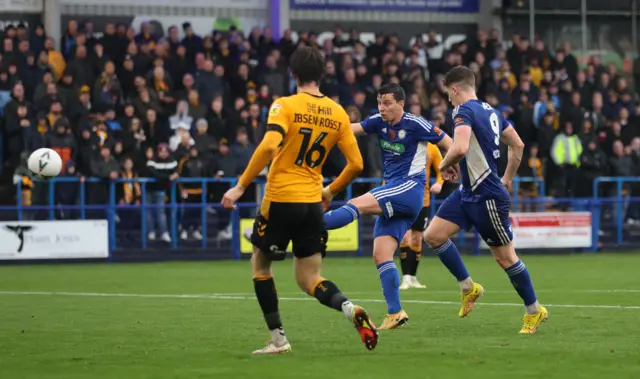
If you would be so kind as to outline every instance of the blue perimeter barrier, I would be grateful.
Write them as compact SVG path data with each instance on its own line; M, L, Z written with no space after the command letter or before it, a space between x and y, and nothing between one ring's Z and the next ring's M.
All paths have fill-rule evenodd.
M26 212L41 211L48 215L43 219L56 220L56 211L69 210L77 212L75 219L87 219L87 212L98 211L103 212L109 226L109 244L110 252L124 248L118 244L116 219L119 211L134 210L140 212L140 248L147 249L147 211L159 205L146 203L147 184L156 181L150 178L118 179L108 181L95 178L58 177L47 182L37 181L48 186L48 205L39 205L25 206L22 202L22 183L17 183L17 206L0 206L0 212L15 212L17 220L22 221ZM523 184L528 183L537 187L531 192L545 193L545 183L539 178L519 177L514 179L512 202L514 212L529 211L543 212L550 207L564 204L574 211L588 211L592 212L593 242L591 250L595 251L603 247L615 247L632 246L634 238L640 246L640 232L637 238L629 237L630 241L625 240L625 206L634 203L640 208L640 197L632 197L623 190L626 183L640 183L640 178L628 177L600 177L593 182L593 198L553 198L541 196L526 197L520 194ZM179 222L179 212L187 208L200 208L200 221L201 231L204 237L199 244L201 249L206 249L209 243L207 236L207 214L211 209L222 210L220 203L207 203L207 186L215 182L233 186L238 182L236 178L179 178L172 182L168 193L169 201L162 207L169 210L168 227L171 238L170 248L180 249L178 228ZM232 231L231 250L234 259L241 259L240 244L240 211L244 209L255 209L260 205L256 203L238 203L238 209L229 212ZM141 185L141 204L118 204L116 197L116 185L133 182ZM79 183L79 198L76 205L57 205L55 193L57 183ZM177 185L181 183L200 183L202 191L200 203L179 203ZM87 204L86 189L87 183L108 183L108 204ZM458 236L457 244L464 245L470 243L474 254L480 254L480 238L476 232L468 233L461 231ZM346 200L353 197L353 184L381 185L382 178L358 178L345 190ZM604 183L615 186L614 196L602 197L598 193ZM435 215L437 208L443 200L431 194L431 218ZM363 224L361 219L359 223L360 237L358 255L363 255L362 238ZM614 230L614 238L608 240L601 238L604 230ZM334 201L333 206L341 206L344 202ZM255 183L260 185L265 183L264 179L259 179ZM610 210L614 217L605 217ZM264 193L264 184L259 189Z

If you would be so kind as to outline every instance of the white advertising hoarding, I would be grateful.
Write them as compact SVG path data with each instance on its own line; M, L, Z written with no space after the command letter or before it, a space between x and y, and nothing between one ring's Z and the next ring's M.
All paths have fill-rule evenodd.
M12 13L13 12L25 12L38 13L42 12L44 0L0 0L0 8L4 14L6 12Z
M242 16L238 17L204 17L194 16L190 17L184 16L158 16L143 14L132 16L113 16L91 15L83 15L82 20L92 22L95 30L94 37L101 37L107 23L122 24L129 25L139 31L143 22L149 22L151 29L151 33L160 39L166 36L169 27L174 26L178 27L179 38L184 38L184 33L181 25L186 21L190 22L195 33L201 36L210 35L214 29L221 31L229 30L232 25L247 35L253 27L265 27L267 22L264 18L246 17ZM77 20L79 16L73 15L61 15L61 33L64 34L67 23L71 20Z
M30 221L0 222L0 260L58 259L107 258L109 254L108 233L108 224L106 220L90 220L62 221Z
M129 0L62 0L62 4L77 5L81 5L85 6L90 5L128 6L156 6L193 7L235 8L248 9L266 9L268 5L268 0L137 0L133 1Z
M592 246L592 217L590 212L543 212L537 213L514 213L510 215L513 230L514 242L514 247L523 249L568 248L587 248ZM482 240L481 247L486 249L487 245Z

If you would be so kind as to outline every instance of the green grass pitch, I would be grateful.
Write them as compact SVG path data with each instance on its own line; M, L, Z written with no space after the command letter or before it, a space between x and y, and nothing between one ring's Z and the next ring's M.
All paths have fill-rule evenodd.
M341 313L327 309L298 290L293 279L291 259L276 264L274 271L281 300L280 307L285 328L294 352L278 356L251 356L251 350L262 347L269 338L257 303L254 299L249 263L228 261L193 263L0 266L0 377L8 379L129 379L210 378L219 379L270 378L491 378L640 378L640 253L559 256L525 256L541 302L549 307L550 319L534 336L517 335L524 311L504 272L488 257L465 257L473 278L486 287L486 294L469 318L459 320L457 285L437 259L422 259L419 276L428 289L403 291L404 306L410 317L409 325L395 331L381 331L380 343L374 352L365 351L357 334ZM326 259L324 275L336 282L348 297L370 310L379 325L385 313L377 272L371 259Z

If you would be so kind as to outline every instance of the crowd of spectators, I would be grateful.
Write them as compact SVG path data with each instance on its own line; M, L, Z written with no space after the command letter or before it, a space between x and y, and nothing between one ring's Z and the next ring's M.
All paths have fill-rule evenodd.
M567 42L554 51L541 40L530 41L524 36L512 35L510 43L499 40L497 32L481 30L440 54L442 46L434 30L411 46L401 43L397 35L378 35L370 46L360 42L357 30L347 33L336 27L335 38L319 41L316 33L300 31L295 42L289 30L276 42L269 28L254 28L244 34L233 27L228 31L197 36L188 22L170 27L165 37L159 40L144 23L139 31L125 25L107 24L102 36L96 39L91 22L70 21L60 42L48 37L42 25L7 27L2 38L0 69L0 103L4 148L4 168L30 187L24 161L30 152L43 146L58 150L64 162L64 175L105 178L156 177L159 181L152 190L164 192L167 182L178 177L236 177L242 172L264 132L267 110L274 99L296 91L286 65L291 54L300 45L316 46L326 56L326 74L321 83L321 91L344 106L354 123L376 111L376 90L386 82L399 82L407 91L406 111L421 115L446 131L451 133L451 108L442 85L443 74L456 65L468 65L476 74L479 97L501 111L511 121L528 147L520 175L544 178L550 195L561 197L591 196L592 182L596 176L640 176L640 107L627 75L620 72L615 64L604 65L597 55L580 65ZM376 139L365 137L359 140L365 163L363 176L374 177L381 175L381 162ZM138 185L121 184L118 193L119 204L139 204L142 195ZM340 171L345 162L338 151L330 152L324 174L330 178ZM180 186L181 196L186 202L198 201L198 186ZM107 200L106 191L91 191L89 202L99 203ZM159 214L155 223L158 233L168 239L166 223ZM75 203L73 191L65 191L59 203ZM214 202L225 187L214 187L208 194ZM640 221L640 209L633 208L628 218ZM38 201L35 192L32 200L23 193L24 204ZM165 201L160 194L147 201Z

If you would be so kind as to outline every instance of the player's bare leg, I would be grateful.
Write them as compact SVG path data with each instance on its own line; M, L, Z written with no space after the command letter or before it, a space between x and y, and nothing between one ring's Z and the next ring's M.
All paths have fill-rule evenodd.
M268 259L261 250L254 246L251 261L254 286L255 293L271 335L271 338L266 347L254 351L253 354L277 354L290 352L291 348L283 329L278 307L278 298L275 284L271 270L271 260Z
M400 290L406 290L412 288L411 278L409 274L412 261L410 254L410 250L411 232L409 229L405 234L400 244L400 259L402 275L402 282L400 286Z
M413 288L423 289L427 287L420 283L417 278L417 272L422 255L422 246L423 242L422 237L422 233L419 231L410 230L411 235L410 248L412 252L415 256L415 262L410 273Z
M520 333L523 334L535 334L540 324L548 320L549 314L546 308L540 305L537 300L531 279L527 268L517 255L511 241L507 245L499 246L490 246L490 249L496 261L505 271L509 277L512 284L516 291L523 300L526 309L526 313L523 319L524 323Z
M394 329L407 323L408 321L408 315L402 308L400 302L400 279L397 269L393 260L393 256L398 246L398 242L394 237L385 235L374 238L373 255L374 261L378 269L382 286L384 296L387 303L388 311L380 329L385 330Z
M322 255L319 253L305 258L294 258L295 276L298 284L300 288L311 296L315 297L322 304L335 310L343 312L349 321L354 325L360 336L363 343L368 350L374 350L378 341L378 333L376 328L365 309L357 305L352 304L334 283L322 277L320 273L322 261Z
M449 238L460 231L460 226L454 223L436 216L431 222L424 234L424 240L436 253L441 261L458 281L461 291L461 309L459 313L459 317L465 317L472 311L478 298L482 296L484 292L484 288L472 280L464 264L457 248Z
M415 230L408 230L405 235L400 245L400 256L402 272L403 275L400 287L401 291L411 288L425 289L426 287L419 282L416 275L418 267L422 254L422 236L420 232Z

